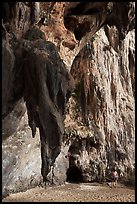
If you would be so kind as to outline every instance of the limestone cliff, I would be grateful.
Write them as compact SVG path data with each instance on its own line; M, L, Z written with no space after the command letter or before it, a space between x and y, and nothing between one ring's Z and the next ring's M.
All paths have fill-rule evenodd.
M104 177L109 177L109 170L115 166L124 178L134 171L135 155L135 37L135 2L125 2L121 3L113 2L89 2L85 3L75 2L14 2L4 2L2 6L3 10L2 15L2 113L3 119L2 123L3 133L3 195L15 191L23 190L41 183L43 179L46 184L60 184L66 181L103 181ZM31 133L33 137L38 136L31 139ZM40 132L39 138L38 128Z

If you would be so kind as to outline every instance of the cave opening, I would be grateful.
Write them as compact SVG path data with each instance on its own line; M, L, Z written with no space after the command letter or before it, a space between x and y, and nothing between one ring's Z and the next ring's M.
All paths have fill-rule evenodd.
M67 170L67 177L66 181L72 183L79 183L83 182L83 178L81 169L76 166L74 166L70 168Z
M70 155L69 158L69 167L66 173L67 174L67 178L66 181L72 183L79 183L83 182L83 177L81 168L80 163L76 155Z

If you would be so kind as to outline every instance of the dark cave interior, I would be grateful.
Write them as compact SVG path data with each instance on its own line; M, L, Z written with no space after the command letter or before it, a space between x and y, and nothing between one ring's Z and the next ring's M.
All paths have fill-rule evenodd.
M69 167L66 173L67 174L67 178L66 181L72 183L79 183L83 182L82 170L81 170L79 161L73 156L71 155L69 158Z
M67 177L66 181L72 183L79 183L83 182L83 178L81 169L76 166L72 166L74 167L70 167L67 171Z

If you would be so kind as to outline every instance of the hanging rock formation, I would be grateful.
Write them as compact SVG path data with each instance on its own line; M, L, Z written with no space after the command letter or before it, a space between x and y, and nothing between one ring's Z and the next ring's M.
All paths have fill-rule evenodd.
M36 127L38 127L40 132L41 147L42 167L42 176L46 182L46 177L50 170L50 166L54 164L56 158L61 150L62 138L64 131L63 119L65 112L65 105L71 92L73 81L71 76L65 67L59 56L53 43L49 42L46 42L42 40L38 40L30 46L30 49L26 52L28 53L24 61L23 68L25 79L24 85L25 84L24 98L26 102L27 112L28 110L29 125L32 130L32 136L35 137Z
M134 119L135 115L134 105L135 89L135 2L85 2L87 3L73 2L3 2L2 7L2 113L3 120L2 122L3 134L3 196L6 196L8 192L14 192L26 189L39 184L41 181L41 174L46 184L62 184L67 180L76 182L103 181L106 175L109 177L109 170L115 165L119 171L123 173L124 178L134 171L135 153L134 155L135 123ZM40 139L38 136L37 128L40 132ZM33 137L38 137L31 139L31 133Z

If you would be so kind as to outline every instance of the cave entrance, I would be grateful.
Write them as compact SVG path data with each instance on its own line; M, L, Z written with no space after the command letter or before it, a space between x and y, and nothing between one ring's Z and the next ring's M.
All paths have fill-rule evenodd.
M67 175L67 177L66 181L72 183L79 183L83 182L82 170L81 169L79 164L80 164L78 160L73 156L70 156L69 159L69 167L66 173Z
M79 169L79 168L75 166L76 167L70 168L67 170L67 177L66 181L72 183L79 183L83 182L83 179L81 169Z

